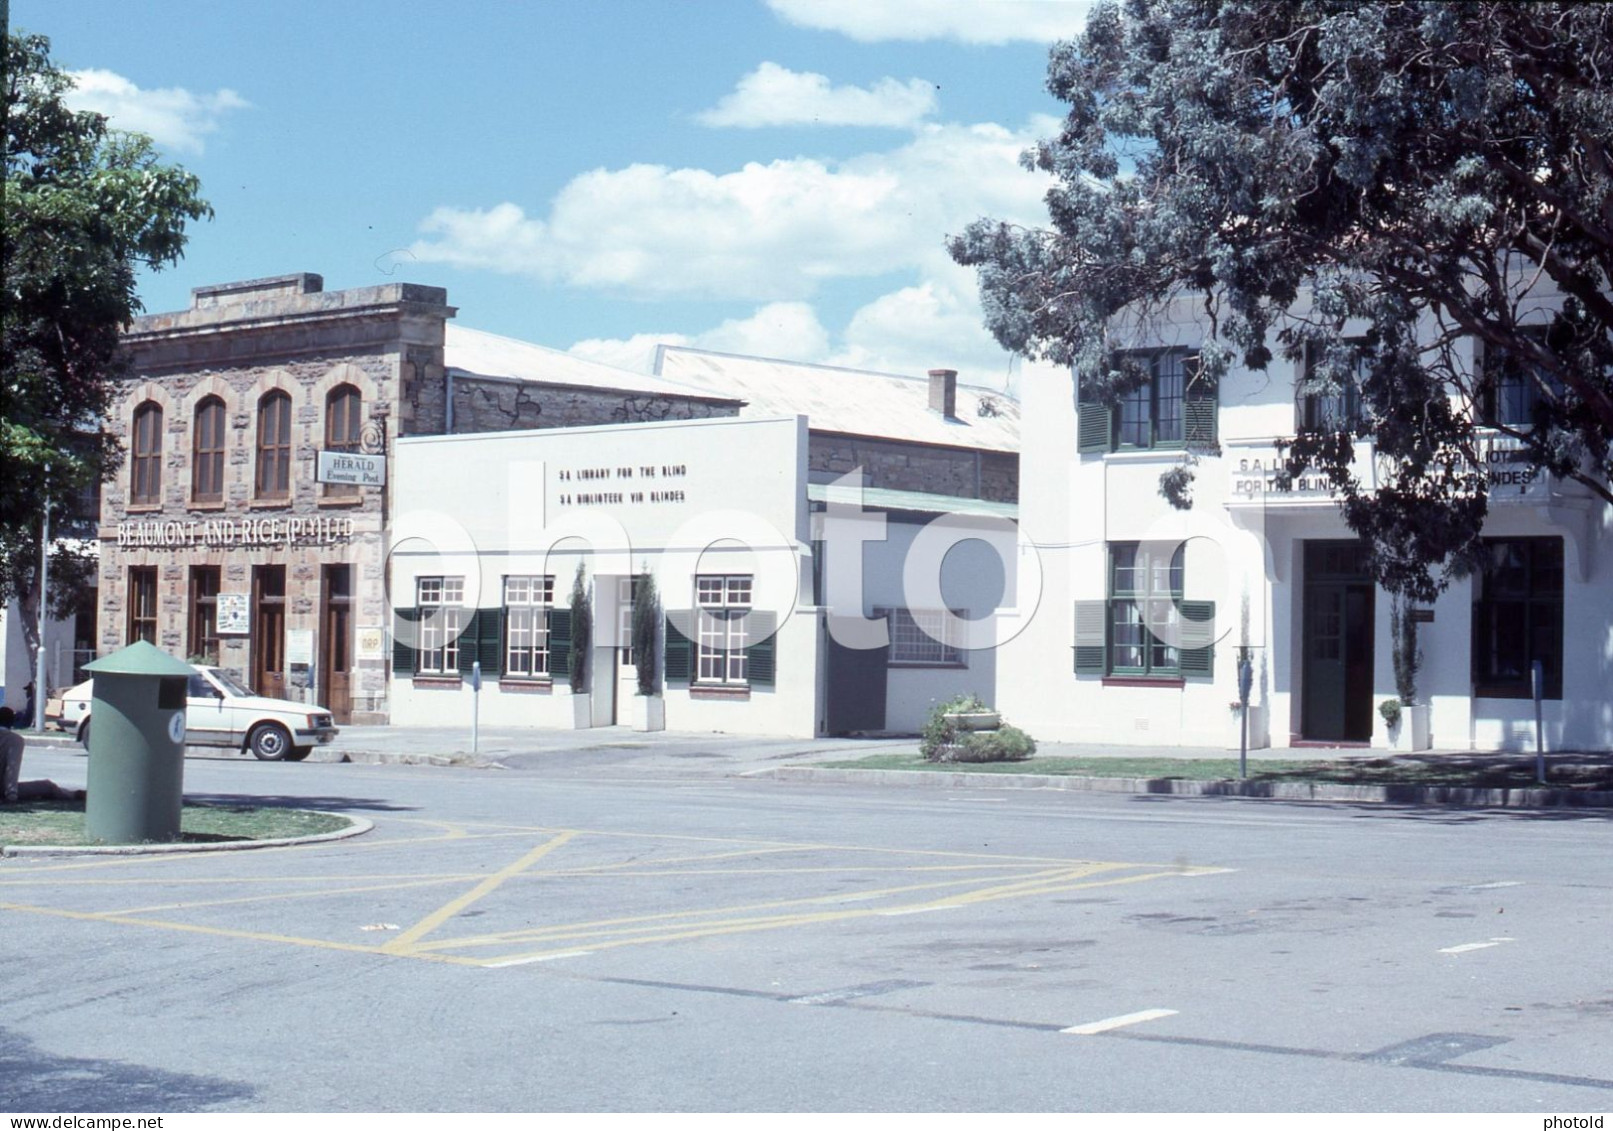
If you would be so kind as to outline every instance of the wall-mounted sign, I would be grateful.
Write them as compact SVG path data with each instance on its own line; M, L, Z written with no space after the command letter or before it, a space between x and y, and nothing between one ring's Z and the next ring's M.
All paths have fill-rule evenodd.
M386 460L384 455L343 452L319 451L316 478L319 483L382 487L386 481Z
M286 633L286 660L289 665L312 665L314 661L314 634L312 630L304 629L289 629Z
M350 541L355 531L355 520L349 516L311 516L205 520L188 519L180 520L126 521L117 524L117 544L121 548L166 547L195 547L218 548L249 546L341 544Z
M356 660L379 660L383 658L386 634L381 626L357 628L354 653Z
M250 630L250 611L249 594L220 592L217 596L217 631L219 635L247 635Z
M1480 453L1484 461L1484 469L1491 500L1497 502L1516 502L1543 499L1549 494L1548 473L1532 464L1523 443L1510 437L1497 436L1481 442Z
M650 503L682 503L687 501L686 491L678 484L688 476L688 466L683 464L637 465L628 466L571 468L559 470L557 480L567 485L557 499L559 506L587 506ZM572 493L576 484L616 486L618 490L582 490ZM666 485L669 480L675 484L671 488Z

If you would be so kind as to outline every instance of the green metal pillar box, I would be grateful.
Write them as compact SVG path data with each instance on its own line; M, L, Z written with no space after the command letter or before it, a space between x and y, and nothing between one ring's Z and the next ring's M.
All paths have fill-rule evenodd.
M111 844L176 841L180 834L187 693L191 667L145 642L139 642L84 666L94 679L88 747L86 822L89 839Z

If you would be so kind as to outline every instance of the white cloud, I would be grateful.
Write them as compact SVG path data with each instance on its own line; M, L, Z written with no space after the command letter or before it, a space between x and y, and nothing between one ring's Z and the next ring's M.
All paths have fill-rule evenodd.
M740 80L734 92L722 98L717 106L698 115L697 119L707 126L751 128L781 126L851 126L909 128L933 113L937 107L934 84L915 78L904 83L892 78L883 78L871 89L854 86L833 87L825 75L792 71L772 62L765 62Z
M178 88L144 90L118 74L100 68L69 72L75 87L64 96L71 109L104 114L115 129L146 134L159 144L180 151L200 153L204 150L204 136L217 131L225 114L251 106L233 90L225 88L205 95Z
M1017 41L1050 43L1079 34L1094 0L768 0L769 6L783 19L797 26L840 33L859 42L953 40L969 44L996 45Z
M829 354L829 335L808 303L788 302L764 305L748 318L726 320L713 329L692 335L679 333L635 335L627 339L586 339L571 346L569 352L593 360L644 373L652 372L655 349L660 344L686 346L742 355L774 357L800 361L820 361Z
M485 209L440 207L421 223L425 237L410 248L416 258L649 297L681 296L769 301L805 301L826 281L928 268L941 259L944 238L982 214L1035 223L1046 219L1041 199L1049 182L1020 168L1017 155L1036 138L1055 131L1057 121L1041 117L1017 132L998 126L925 125L902 147L830 164L805 157L750 165L729 173L645 165L584 173L562 189L545 218L532 217L508 201Z

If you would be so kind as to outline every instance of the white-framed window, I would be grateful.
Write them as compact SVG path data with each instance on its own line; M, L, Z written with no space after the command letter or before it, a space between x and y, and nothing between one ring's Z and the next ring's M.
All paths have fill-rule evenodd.
M553 601L554 576L514 575L504 577L505 645L504 676L518 678L536 678L550 675L550 652L548 614Z
M886 617L890 643L888 664L934 667L967 667L962 650L958 647L953 623L944 611L936 610L894 608L874 608L874 618ZM952 616L963 617L963 611L952 609Z
M432 576L416 578L416 602L418 619L418 674L460 674L459 640L462 627L464 586L464 577Z
M698 623L696 682L700 683L743 684L747 682L746 665L747 619L752 603L752 575L701 575L696 577L696 599Z

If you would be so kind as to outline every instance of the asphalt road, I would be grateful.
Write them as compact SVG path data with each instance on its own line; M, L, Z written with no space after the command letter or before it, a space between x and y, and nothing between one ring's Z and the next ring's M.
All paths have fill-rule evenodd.
M374 832L331 845L159 858L0 860L0 1110L47 1113L108 1111L971 1110L1387 1110L1585 1112L1613 1103L1612 817L1599 812L1475 812L1008 791L881 788L686 775L604 780L541 771L192 760L185 779L191 797L263 797L370 817ZM77 785L83 758L38 753L27 771Z

